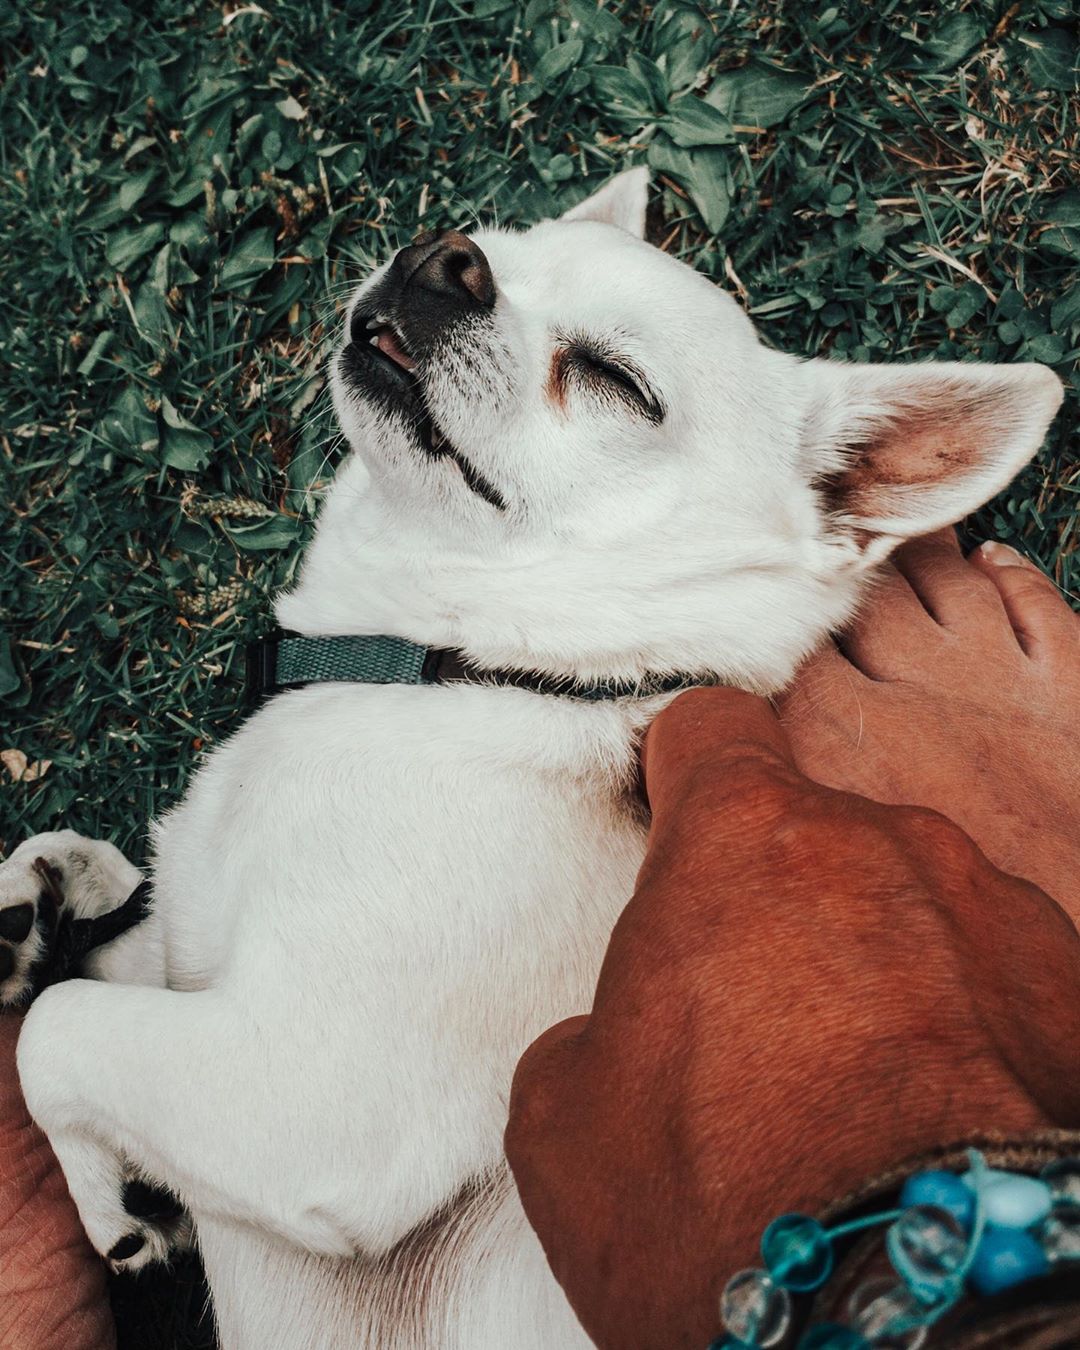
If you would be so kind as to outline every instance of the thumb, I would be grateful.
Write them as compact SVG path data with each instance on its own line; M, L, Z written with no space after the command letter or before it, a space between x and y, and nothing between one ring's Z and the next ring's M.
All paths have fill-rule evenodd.
M688 789L729 774L732 761L754 761L794 771L795 761L786 733L769 701L761 697L727 687L702 687L682 693L658 715L649 728L641 753L645 789L654 820L686 799Z

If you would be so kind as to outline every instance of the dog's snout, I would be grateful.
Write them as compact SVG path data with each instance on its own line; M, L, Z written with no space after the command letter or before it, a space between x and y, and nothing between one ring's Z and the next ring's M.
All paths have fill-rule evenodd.
M401 285L409 291L427 291L438 297L442 303L451 302L469 308L475 307L492 308L496 297L494 281L488 260L478 246L459 231L449 230L438 236L426 235L397 254L393 266Z

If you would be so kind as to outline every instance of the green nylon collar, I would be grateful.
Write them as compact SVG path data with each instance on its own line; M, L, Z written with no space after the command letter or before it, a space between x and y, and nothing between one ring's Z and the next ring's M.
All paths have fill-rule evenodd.
M431 648L396 637L359 635L310 637L280 631L248 644L246 658L248 702L255 705L275 693L316 683L337 682L376 684L434 685L463 682L518 687L536 692L595 701L629 697L642 697L680 690L707 682L698 677L679 675L653 678L634 683L615 681L585 682L526 671L480 668L459 651Z

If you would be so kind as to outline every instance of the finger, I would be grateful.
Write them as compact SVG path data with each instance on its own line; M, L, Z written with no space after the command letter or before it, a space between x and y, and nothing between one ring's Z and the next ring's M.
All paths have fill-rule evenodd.
M837 645L854 668L871 680L888 682L900 679L911 667L913 654L923 650L927 641L939 633L938 627L929 615L907 579L895 566L887 565L878 575L859 612L837 637Z
M851 756L858 754L863 740L867 702L873 695L876 684L853 665L831 640L803 665L791 684L776 701L777 709L793 750L797 766L814 781L830 787L844 786L837 777Z
M868 687L872 682L850 662L833 639L829 639L804 662L789 685L773 702L786 729L796 717L807 711L820 708L823 703L834 703L837 696L847 690Z
M1057 654L1067 645L1075 645L1080 638L1080 619L1069 607L1052 581L1031 562L1009 546L989 540L971 555L969 563L991 582L998 592L1018 642L1027 655L1037 660Z
M958 631L973 629L986 633L986 624L1005 624L1006 618L998 593L982 574L964 558L954 531L949 529L911 541L898 550L893 559L895 567L906 579L926 610L941 626Z
M686 790L706 777L712 779L735 758L757 758L794 767L788 740L774 709L764 698L731 688L709 687L690 690L676 698L652 723L645 739L642 756L646 794L655 817L685 798Z

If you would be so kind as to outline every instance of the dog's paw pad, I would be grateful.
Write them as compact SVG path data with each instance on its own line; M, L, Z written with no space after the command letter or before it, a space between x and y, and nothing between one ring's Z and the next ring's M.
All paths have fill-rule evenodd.
M125 1184L122 1196L123 1209L131 1215L150 1223L167 1223L180 1218L184 1211L180 1202L166 1187L134 1178Z
M129 1259L145 1249L146 1245L146 1238L140 1233L130 1233L118 1240L110 1249L106 1255L109 1260L115 1262L121 1262Z
M75 1199L85 1232L96 1251L106 1260L115 1273L135 1273L153 1264L167 1262L173 1253L191 1247L193 1239L193 1220L173 1193L165 1187L134 1175L122 1158L81 1139L60 1150L69 1190Z
M35 919L35 906L30 903L20 903L0 909L0 937L10 943L21 943L29 934Z
M35 989L35 978L55 941L60 913L65 903L60 870L43 858L12 859L0 866L0 1007L22 1005L28 1002Z
M188 1214L173 1201L172 1217L159 1220L141 1219L133 1215L125 1215L121 1223L126 1229L122 1236L108 1245L94 1241L95 1234L84 1216L88 1234L116 1273L134 1273L152 1264L168 1262L173 1253L187 1249L192 1245L193 1227Z
M115 1209L117 1193L93 1215L83 1213L84 1224L96 1248L104 1254L115 1272L136 1272L151 1264L168 1261L172 1253L190 1247L193 1235L192 1221L176 1196L164 1186L136 1177L130 1177L121 1184L118 1195L121 1208ZM113 1235L119 1230L122 1235L114 1240L101 1240L110 1229Z

